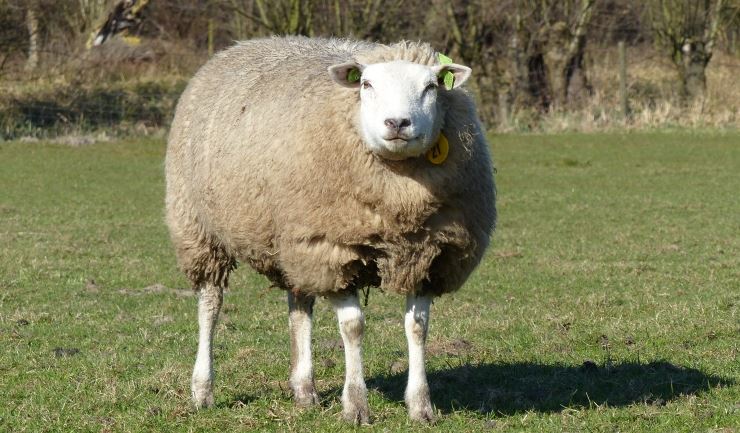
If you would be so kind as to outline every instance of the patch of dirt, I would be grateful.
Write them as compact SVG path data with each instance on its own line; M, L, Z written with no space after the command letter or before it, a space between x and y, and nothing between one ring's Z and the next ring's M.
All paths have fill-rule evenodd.
M669 244L665 244L660 247L660 251L666 253L678 252L681 251L680 245L673 243Z
M154 407L149 407L146 412L147 416L152 416L154 417L158 416L162 414L162 410L161 408L157 406L152 406Z
M319 342L319 346L321 349L328 350L343 350L344 348L343 341L340 339L332 339L328 340L324 340Z
M124 288L118 289L118 293L124 295L139 296L139 295L164 293L173 294L179 297L191 297L195 296L195 292L193 290L181 288L169 288L159 283L154 284L143 288L138 289Z
M572 322L568 321L564 321L556 324L556 327L562 332L567 333L572 327Z
M158 316L154 318L153 323L154 326L160 326L164 324L173 322L174 320L173 316L168 315L164 315L162 316Z
M85 286L85 290L89 293L97 293L101 290L99 286L94 279L91 278L86 281Z
M454 340L436 341L432 342L427 345L426 352L432 356L444 355L453 356L459 356L475 349L472 343L463 339L452 339Z
M399 317L395 316L397 317L387 317L383 319L383 323L392 326L402 326L404 325L404 321L403 317Z
M187 419L190 415L194 413L194 409L192 409L189 402L179 404L176 408L170 411L167 416L168 420L182 420Z
M225 314L236 313L238 312L238 308L236 306L230 305L224 305L221 311Z
M0 215L12 215L18 213L18 209L5 205L0 205Z
M397 361L392 362L389 368L390 373L393 374L399 374L403 372L407 369L407 364L403 361L399 360L395 360Z
M190 288L174 288L169 290L171 291L170 292L175 294L176 296L181 297L187 297L185 298L193 297L196 295L195 291Z
M497 422L494 420L489 420L486 420L484 424L484 427L488 429L493 429L497 428Z
M236 355L236 359L241 360L247 360L252 359L257 351L255 348L251 347L242 347L237 351Z
M665 399L661 397L651 396L653 395L649 395L644 398L644 404L654 406L665 406L667 403Z
M59 358L64 357L70 357L76 355L80 353L80 349L76 348L66 348L58 347L53 349L53 354L54 352L55 357Z
M498 250L493 253L493 257L497 259L519 258L523 257L523 253L521 251L513 250Z
M588 160L584 161L579 160L574 158L564 158L561 162L562 165L568 167L574 167L583 168L590 167L592 162Z
M164 292L168 290L168 288L162 284L158 283L145 287L141 289L143 292L150 293L159 293Z
M234 331L238 329L238 326L233 322L229 316L224 314L225 315L221 315L218 326L222 329L228 331Z
M107 417L103 417L99 418L99 423L100 421L101 427L100 432L103 433L109 433L114 431L114 427L116 424L115 418L109 416Z

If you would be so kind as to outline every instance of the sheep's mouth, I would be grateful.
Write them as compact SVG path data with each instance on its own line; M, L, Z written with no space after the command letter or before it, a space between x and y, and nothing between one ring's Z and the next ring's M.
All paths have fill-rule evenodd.
M411 136L395 135L383 137L384 141L393 145L394 146L399 147L403 146L404 147L415 142L419 139L419 136Z
M386 152L393 155L393 159L402 159L414 156L418 153L418 144L416 139L407 139L398 137L390 140L385 140L385 148Z
M385 159L396 161L416 157L427 151L423 147L422 142L419 136L406 138L397 136L389 139L387 138L383 138L384 144L381 149L376 149L375 153Z

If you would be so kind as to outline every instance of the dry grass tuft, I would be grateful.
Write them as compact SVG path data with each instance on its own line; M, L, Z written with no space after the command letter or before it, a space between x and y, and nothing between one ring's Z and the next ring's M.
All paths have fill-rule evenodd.
M707 89L705 98L688 104L682 102L678 94L677 76L672 64L653 50L635 47L628 53L628 89L629 115L625 118L620 109L618 87L619 80L616 49L604 48L592 55L593 60L590 66L590 78L593 89L593 96L578 109L556 108L547 114L535 113L528 109L516 111L510 120L495 127L498 132L535 131L542 132L588 132L618 130L644 130L662 128L722 128L737 129L740 125L740 86L736 85L740 67L740 57L717 52L707 69Z

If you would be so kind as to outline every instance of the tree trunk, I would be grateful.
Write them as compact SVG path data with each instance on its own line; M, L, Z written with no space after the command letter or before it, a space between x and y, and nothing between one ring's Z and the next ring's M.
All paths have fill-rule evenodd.
M590 84L588 83L583 61L585 52L586 40L586 31L592 15L594 0L582 0L581 4L581 8L571 40L567 50L565 67L560 71L564 85L563 88L564 94L562 95L565 103L571 106L575 105L581 102L591 95L592 91Z
M33 2L29 2L29 3L26 15L26 24L29 37L28 57L25 66L25 70L30 72L36 69L38 65L39 55L38 35L39 31L39 26L38 15L36 9L37 5Z
M495 63L484 60L484 28L479 17L476 12L476 7L479 3L470 3L466 5L464 14L456 15L452 1L445 3L443 12L447 18L452 45L448 54L453 57L455 61L465 64L478 66L475 72L474 78L469 85L476 95L478 100L479 114L484 123L492 124L495 119L498 87L495 78Z
M697 42L692 43L688 42L682 47L681 64L679 65L679 72L681 84L681 96L686 102L703 99L705 94L706 86L706 76L705 71L710 58L704 48L704 44Z
M529 55L527 59L527 70L528 92L531 99L535 103L531 104L535 106L541 111L546 112L550 109L552 102L552 92L551 87L548 81L549 76L547 66L543 54L537 49L534 54Z
M586 99L591 93L591 88L586 75L584 60L586 41L586 31L592 15L594 0L581 0L579 9L573 26L563 21L556 22L542 28L539 38L545 50L545 61L547 68L549 87L552 92L552 103L559 108L573 108Z
M510 66L511 70L510 97L514 109L528 107L535 107L541 111L547 111L550 104L550 92L547 82L544 61L541 51L541 44L536 41L532 41L533 48L527 50L525 45L530 45L528 40L534 37L526 34L524 29L520 12L517 10L514 17L514 29L509 48Z
M683 103L689 103L695 100L704 98L706 87L706 67L711 59L719 31L726 0L707 0L703 2L652 0L649 4L656 39L670 54L679 76L679 92Z
M512 97L515 107L534 107L543 112L550 111L553 107L562 108L575 105L586 99L591 93L591 87L587 79L584 57L586 42L586 33L592 14L595 0L580 0L578 9L574 11L576 2L568 2L544 1L541 10L542 16L535 16L525 27L519 3L514 16L514 32L508 49L511 60ZM562 20L555 21L554 15L557 7L562 7ZM571 14L576 16L573 24L569 24Z

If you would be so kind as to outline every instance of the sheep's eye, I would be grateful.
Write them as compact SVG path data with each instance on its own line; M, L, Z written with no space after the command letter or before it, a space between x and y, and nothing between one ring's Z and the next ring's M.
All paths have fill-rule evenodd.
M362 87L365 89L373 88L369 81L363 81L362 83Z
M438 87L436 83L430 83L425 87L424 91L426 92L429 91L434 90Z

